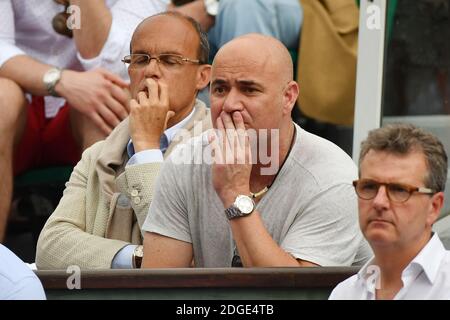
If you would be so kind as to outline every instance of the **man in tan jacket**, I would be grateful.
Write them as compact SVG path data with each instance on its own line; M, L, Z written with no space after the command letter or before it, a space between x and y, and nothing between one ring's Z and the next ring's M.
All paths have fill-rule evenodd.
M131 268L140 266L142 237L141 227L146 217L153 194L154 182L164 157L168 155L177 143L187 137L187 133L198 134L211 127L209 113L202 102L196 99L197 92L208 84L210 76L210 67L207 63L209 47L206 37L194 20L175 13L163 13L146 19L135 29L130 48L131 54L123 59L128 66L132 99L130 103L130 116L119 125L106 140L100 142L85 151L81 160L74 169L60 203L43 228L37 246L36 264L39 269L62 269L74 264L83 269L104 268Z

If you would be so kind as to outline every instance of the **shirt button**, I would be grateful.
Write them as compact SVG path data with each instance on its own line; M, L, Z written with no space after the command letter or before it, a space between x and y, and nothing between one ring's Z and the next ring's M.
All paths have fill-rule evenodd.
M138 190L134 189L132 189L131 194L132 197L134 197L138 196L139 193Z
M135 197L133 200L136 205L137 205L141 202L141 198L139 197Z

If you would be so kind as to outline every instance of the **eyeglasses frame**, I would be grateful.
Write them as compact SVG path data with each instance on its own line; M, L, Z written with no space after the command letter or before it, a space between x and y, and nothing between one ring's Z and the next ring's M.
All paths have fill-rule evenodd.
M426 187L415 187L407 184L397 183L385 183L370 179L359 179L352 182L355 189L357 195L360 199L367 200L371 200L375 198L378 194L380 187L384 186L386 190L386 194L389 200L393 202L399 203L403 203L408 201L411 197L413 193L425 194L432 195L436 193L434 190ZM359 194L357 190L358 190L357 186L360 181L369 181L373 182L378 185L377 193L371 198L364 198ZM401 201L391 199L389 188L390 185L396 185L401 187L408 191L409 195L405 200Z
M176 54L164 53L154 56L151 55L146 53L134 53L136 54L131 54L124 57L121 61L131 67L131 60L132 56L145 56L149 58L149 61L144 67L148 66L151 62L152 59L155 59L158 65L161 64L160 56L175 56L181 58L181 61L185 63L197 64L198 65L203 64L197 59L192 59ZM184 63L180 63L181 66Z

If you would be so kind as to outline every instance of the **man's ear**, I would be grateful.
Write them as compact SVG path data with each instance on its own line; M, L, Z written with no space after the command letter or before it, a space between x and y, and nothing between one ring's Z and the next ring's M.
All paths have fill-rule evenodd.
M430 209L427 217L427 221L430 226L432 226L436 221L439 217L443 206L444 200L444 194L443 192L439 192L435 194L434 194L431 199Z
M197 78L196 80L197 84L196 88L197 90L201 90L207 86L210 81L211 75L211 65L205 64L204 65L200 65L197 72Z
M290 117L293 108L297 100L297 98L299 94L299 85L294 81L290 81L285 88L283 94L283 112L286 116L287 113Z

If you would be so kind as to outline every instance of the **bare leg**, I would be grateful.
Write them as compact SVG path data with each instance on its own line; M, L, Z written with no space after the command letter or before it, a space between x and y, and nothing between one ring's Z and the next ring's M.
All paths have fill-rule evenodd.
M90 146L96 142L105 139L106 135L99 129L95 125L89 118L75 110L76 109L70 108L70 123L73 135L76 141L83 151Z
M0 169L0 176L2 181L0 184L0 243L4 241L9 213L11 204L13 180L13 168L12 164L13 152L14 147L20 140L24 130L26 122L26 109L28 104L24 94L20 87L11 80L0 78Z

